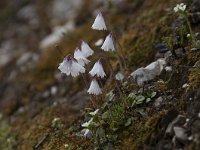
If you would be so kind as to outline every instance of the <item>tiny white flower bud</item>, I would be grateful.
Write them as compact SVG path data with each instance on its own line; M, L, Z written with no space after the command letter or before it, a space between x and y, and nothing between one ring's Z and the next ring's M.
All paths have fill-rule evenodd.
M107 30L107 27L106 27L104 19L102 14L100 12L95 19L95 20L92 26L92 29L97 30Z
M120 72L119 72L115 75L115 79L119 81L122 81L124 79L124 75Z
M95 46L101 46L103 43L103 39L100 39L95 42Z
M103 94L102 93L102 91L96 79L93 79L87 92L90 94L97 95Z
M93 112L88 113L93 116L95 116L99 111L99 109L97 109Z
M81 50L84 57L86 58L92 55L93 55L94 52L90 47L85 41L82 41L81 46Z
M112 34L109 34L106 38L101 48L102 50L107 51L115 51L115 48Z
M89 73L93 76L97 75L95 76L99 77L104 78L106 75L104 71L103 67L99 59L94 65L92 69Z
M86 122L81 125L83 127L87 127L85 128L89 127L89 125L93 122L93 118L90 119L90 120Z

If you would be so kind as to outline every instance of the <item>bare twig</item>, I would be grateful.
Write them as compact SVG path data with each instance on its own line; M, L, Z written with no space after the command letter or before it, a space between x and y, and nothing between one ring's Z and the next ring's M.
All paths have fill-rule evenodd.
M49 135L49 133L45 133L43 137L33 148L35 150L39 149L39 147L43 145L44 141L45 142Z

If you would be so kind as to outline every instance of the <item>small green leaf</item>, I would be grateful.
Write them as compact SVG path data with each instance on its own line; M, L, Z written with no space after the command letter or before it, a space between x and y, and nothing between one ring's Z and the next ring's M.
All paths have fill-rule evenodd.
M113 131L117 131L118 129L117 123L114 121L112 121L110 125L110 127Z
M133 99L136 98L136 94L137 93L133 92L129 94L128 97Z
M154 98L157 94L157 92L152 92L151 94L151 98Z
M126 127L130 126L132 122L132 118L129 118L125 124Z
M96 136L100 138L100 139L105 138L105 130L102 128L98 128L96 131Z
M147 103L151 101L151 98L147 98L146 100L146 104Z
M137 112L144 117L145 115L146 117L146 112L145 114L144 109L136 109Z
M109 112L107 111L103 113L102 116L103 121L104 120L108 120L109 118Z
M123 85L122 83L123 87L126 87L128 84L127 80L125 83L124 81Z
M136 97L136 104L142 104L144 102L145 98L144 96L140 95Z
M113 97L114 97L113 90L109 91L106 95L106 98L110 101L112 101Z

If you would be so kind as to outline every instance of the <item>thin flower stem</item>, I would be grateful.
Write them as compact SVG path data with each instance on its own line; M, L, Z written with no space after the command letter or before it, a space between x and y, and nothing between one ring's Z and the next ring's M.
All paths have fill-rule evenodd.
M83 74L81 74L83 80L86 87L87 88L89 88L89 85L87 83L85 78Z
M55 47L61 56L64 58L65 56L63 52L60 48L59 45L56 45Z
M63 32L62 33L63 37L67 40L70 39L74 41L78 40L74 38L74 37L67 33Z
M108 64L111 70L110 79L111 80L113 76L114 72L114 70L112 66L109 58L108 59Z
M195 44L195 36L192 30L191 25L187 16L186 17L186 21L190 32L193 44Z
M81 74L83 80L86 87L87 88L89 88L89 85L87 83L85 78L83 74ZM93 107L94 109L96 105L95 104L93 100L92 96L88 96L90 97L90 102L92 103Z
M114 72L114 70L109 59L108 58L108 63L111 69L111 79L112 79ZM120 98L122 96L122 92L116 80L115 79L115 83L120 94Z
M123 52L122 47L119 41L119 40L114 32L113 33L114 37L119 47L119 50L122 56L119 55L117 52L119 59L120 57L120 61L121 61L121 57L123 58L122 59L123 63L121 64L124 64L125 69L127 69L125 58L124 56L125 56Z
M102 89L103 89L103 85L100 79L98 78L97 77L98 82L99 82Z

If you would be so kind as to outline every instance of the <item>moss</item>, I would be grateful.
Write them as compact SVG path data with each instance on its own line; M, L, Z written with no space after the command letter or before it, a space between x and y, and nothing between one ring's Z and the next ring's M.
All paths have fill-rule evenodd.
M71 144L77 147L76 143L84 141L81 139L78 140L68 133L67 130L77 119L79 114L79 110L75 106L71 106L66 104L62 104L55 107L48 107L45 109L32 119L29 119L28 116L23 115L23 119L18 117L18 121L17 119L14 127L16 132L17 130L18 139L18 143L17 150L25 150L29 149L37 144L41 141L45 134L48 134L47 138L42 143L39 148L43 147L45 149L62 149L65 143L73 143ZM61 123L65 126L61 129L56 129L50 126L52 125L52 120L58 117L61 119ZM26 121L24 121L24 118L26 118Z
M15 144L16 140L15 142L15 136L13 132L12 131L11 127L8 123L7 120L6 120L2 118L2 114L0 114L0 149L3 150L12 150L14 147L16 143Z
M123 141L118 145L120 145L119 147L123 149L124 148L130 147L135 150L145 149L145 145L151 144L155 144L156 139L157 127L157 126L160 121L160 120L165 113L163 112L158 112L148 119L137 120L137 121L133 123L132 127L129 128L129 130L123 133Z
M155 143L154 138L154 136L157 134L155 133L157 130L157 126L160 120L164 114L163 112L160 112L154 115L146 121L146 122L143 126L139 131L138 133L138 137L134 142L134 146L133 146L134 148L132 149L140 149L142 146L144 149L145 145Z
M188 65L193 66L200 58L200 51L193 51L193 52L189 50L187 57L188 57Z
M198 89L200 86L200 68L194 68L196 69L192 69L190 72L189 77L189 85L190 85L192 89Z
M170 2L163 3L157 2L159 1L151 2L149 1L144 3L140 10L133 15L130 20L130 24L127 30L123 33L121 41L124 53L127 54L128 65L129 69L131 67L137 67L151 62L154 58L156 51L153 47L153 45L159 42L161 42L161 37L168 34L171 30L170 26L172 21L173 21L172 17L170 15L166 15L166 12L162 11L165 10L163 9L170 6Z

